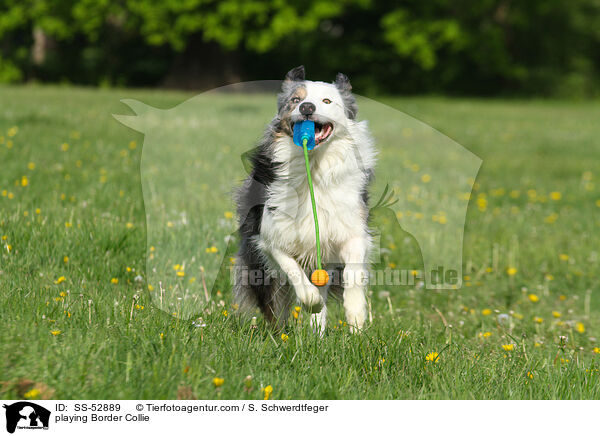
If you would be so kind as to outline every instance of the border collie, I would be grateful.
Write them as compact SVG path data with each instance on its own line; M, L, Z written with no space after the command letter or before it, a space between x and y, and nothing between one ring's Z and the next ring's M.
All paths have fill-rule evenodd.
M348 78L340 72L333 83L306 81L304 67L300 66L287 72L277 103L278 110L251 157L252 171L237 193L237 199L241 242L235 265L234 284L234 299L243 310L258 306L266 318L279 326L285 324L295 299L311 313L311 326L322 333L326 324L326 303L328 292L337 290L342 292L347 321L352 331L361 330L367 317L366 289L370 248L372 241L368 228L368 185L373 173L376 151L366 121L356 121L357 107ZM323 266L330 273L330 284L318 289L307 278L317 266L314 222L303 152L292 140L294 123L307 119L315 121L315 148L309 152L310 164L318 215Z

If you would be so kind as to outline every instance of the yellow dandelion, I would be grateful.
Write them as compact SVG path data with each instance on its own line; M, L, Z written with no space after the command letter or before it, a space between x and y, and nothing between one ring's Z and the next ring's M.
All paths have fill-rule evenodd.
M554 191L550 193L550 199L556 201L560 200L562 197L562 196L561 192L555 191Z
M111 278L110 282L112 283L110 284L118 284L119 282L118 278Z
M492 334L492 333L488 331L489 332L484 332L482 336L485 338L489 338Z
M148 290L151 291L155 290L154 289L154 286L150 284L148 286Z
M430 352L425 356L425 360L428 362L430 362L437 363L439 360L439 354L436 352Z
M535 316L533 320L535 321L533 322L540 324L544 322L543 318Z
M134 224L131 222L127 222L126 224L126 228L130 229L134 227Z
M560 318L562 316L560 312L556 311L552 311L552 316L555 318Z
M53 336L57 336L61 334L62 333L61 330L55 330L51 331L51 333Z
M177 271L176 275L179 277L183 277L185 276L185 272L182 270L178 270L180 271Z
M65 143L61 144L61 149L64 153L65 152L69 150L69 145L68 143Z
M568 261L569 259L569 255L567 254L562 253L560 254L559 255L559 259L562 261Z
M575 330L579 333L581 333L581 334L585 332L585 327L583 323L579 322L577 322L575 326Z
M503 350L506 351L512 351L514 348L514 344L505 344L503 345L502 346Z
M214 387L216 388L220 388L219 387L223 386L225 380L224 378L216 377L212 380Z
M283 333L281 335L281 339L284 343L285 342L289 339L289 336L287 334Z
M72 227L72 223L70 222L65 222L65 226L66 228L70 228Z
M61 276L57 278L54 282L56 284L60 284L64 282L65 280L66 282L66 280L65 276Z
M428 174L423 174L421 177L421 181L424 183L429 183L431 180L431 176Z
M594 347L592 351L592 352L596 354L600 354L600 348L598 347Z
M229 211L225 211L227 212L224 212L224 217L227 219L232 219L233 217L233 213Z
M508 267L506 271L509 276L514 276L517 272L517 268L513 267Z
M70 262L69 261L69 257L68 256L64 256L63 258L63 262L66 263Z
M539 301L539 297L535 294L530 294L529 293L528 298L530 301L535 303Z
M28 186L29 182L27 176L22 176L21 178L21 182L20 182L22 187L24 187Z
M24 396L25 399L34 400L38 398L40 394L41 393L39 389L35 388L33 388L25 393Z
M63 291L62 291L59 293L60 297L66 297L67 295L67 293Z
M559 296L559 300L561 301L565 301L567 298L567 296L562 294Z
M40 208L36 208L35 211L35 212L37 215L41 214L41 210Z
M483 309L481 313L483 314L481 315L487 316L491 314L492 313L491 309L487 308L485 309Z
M264 400L269 400L270 397L273 391L273 388L270 384L263 389L264 395Z

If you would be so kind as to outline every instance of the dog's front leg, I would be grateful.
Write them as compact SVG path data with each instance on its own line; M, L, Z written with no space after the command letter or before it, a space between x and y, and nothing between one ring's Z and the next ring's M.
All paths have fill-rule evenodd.
M294 259L279 249L274 248L269 251L272 258L282 271L283 271L294 288L298 300L304 305L306 309L313 313L319 313L324 306L324 302L317 288L310 281L302 269Z
M341 260L345 264L343 276L343 285L344 289L343 294L344 306L347 320L352 332L359 331L363 326L367 316L366 287L368 276L368 272L366 263L368 254L368 240L365 236L349 239L341 248L340 255Z
M318 289L323 300L323 306L320 312L311 314L310 324L313 329L316 333L320 333L321 338L324 334L327 322L327 305L326 307L329 286L324 286Z

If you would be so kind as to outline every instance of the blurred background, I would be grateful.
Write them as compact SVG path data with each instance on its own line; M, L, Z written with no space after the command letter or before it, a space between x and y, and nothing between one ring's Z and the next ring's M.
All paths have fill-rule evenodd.
M572 98L588 98L600 95L600 0L431 0L427 1L407 0L394 2L379 0L308 0L289 2L277 0L24 0L0 0L0 83L38 82L127 87L158 87L202 90L240 81L280 78L290 67L304 63L312 79L331 80L339 70L351 77L356 92L366 95L385 94L425 94L500 96L542 96Z

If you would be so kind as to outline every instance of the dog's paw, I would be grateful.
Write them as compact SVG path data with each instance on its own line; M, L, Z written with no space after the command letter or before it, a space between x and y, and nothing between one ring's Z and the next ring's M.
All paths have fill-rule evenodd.
M363 288L351 288L344 291L344 306L346 314L346 319L352 333L360 332L363 327L367 317L367 305Z
M306 283L296 288L297 297L306 310L311 313L319 313L323 309L324 303L323 299L317 287L311 284L306 284Z
M366 318L366 313L360 313L350 314L348 313L346 314L347 322L350 328L350 333L360 333L364 325Z

